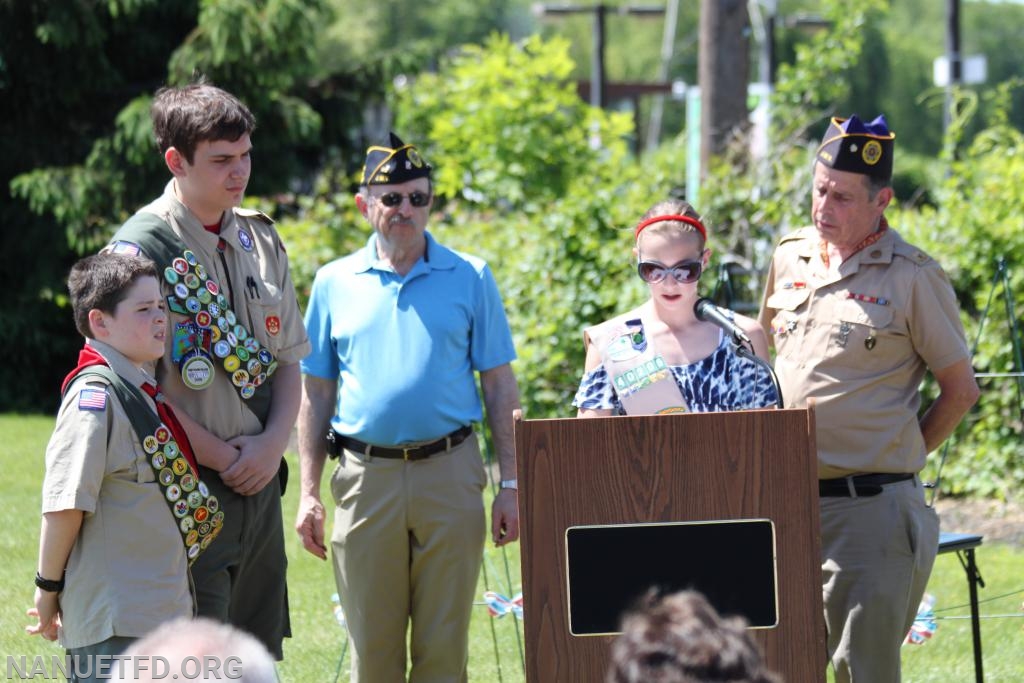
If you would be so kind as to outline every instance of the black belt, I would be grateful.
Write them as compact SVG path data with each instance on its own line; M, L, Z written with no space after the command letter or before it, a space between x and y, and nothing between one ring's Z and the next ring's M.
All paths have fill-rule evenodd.
M911 473L874 473L831 479L819 479L819 497L870 497L882 493L884 485L913 479L915 475Z
M473 427L466 425L435 441L425 444L404 448L387 447L372 445L338 433L331 428L326 436L328 455L332 458L337 458L344 449L363 454L364 456L415 461L424 459L441 452L445 452L460 444L473 433Z

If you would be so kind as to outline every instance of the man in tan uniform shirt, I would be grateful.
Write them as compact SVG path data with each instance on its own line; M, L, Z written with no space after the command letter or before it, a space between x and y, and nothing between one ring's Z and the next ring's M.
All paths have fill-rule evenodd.
M937 514L927 505L918 475L929 452L942 443L977 399L978 392L952 286L939 265L889 228L883 214L893 195L891 186L894 138L882 116L867 124L855 117L832 119L815 161L811 225L782 238L775 252L767 278L759 320L775 340L777 370L787 407L815 406L816 417L823 566L823 593L829 652L837 683L900 681L900 646L915 616L937 552L939 526ZM919 419L919 384L929 369L940 386L940 395Z

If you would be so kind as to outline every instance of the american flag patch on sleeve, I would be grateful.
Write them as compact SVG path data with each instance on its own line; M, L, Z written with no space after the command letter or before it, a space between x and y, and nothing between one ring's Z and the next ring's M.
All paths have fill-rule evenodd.
M111 253L120 254L139 255L141 252L141 248L137 244L125 241L116 241L108 247L108 248Z
M79 396L78 405L79 410L101 411L105 409L106 399L106 391L102 389L98 389L86 388L81 391Z

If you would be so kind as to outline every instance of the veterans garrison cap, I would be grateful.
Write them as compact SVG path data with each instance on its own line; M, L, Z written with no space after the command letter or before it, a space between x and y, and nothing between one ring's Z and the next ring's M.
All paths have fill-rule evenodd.
M845 119L833 117L817 152L817 160L834 169L861 174L888 181L892 178L894 144L895 134L889 131L884 115L880 115L872 121L866 124L854 114Z
M391 131L390 136L391 147L373 146L368 148L362 175L362 185L398 184L420 177L430 177L432 167L424 161L413 145L404 143Z

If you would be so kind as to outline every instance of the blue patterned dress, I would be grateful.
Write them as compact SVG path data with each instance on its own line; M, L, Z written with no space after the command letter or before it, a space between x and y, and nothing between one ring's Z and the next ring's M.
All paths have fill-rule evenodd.
M736 355L731 342L724 334L720 334L718 347L707 357L692 364L669 366L690 412L718 412L762 408L776 405L777 394L767 370L750 361ZM585 374L572 404L581 409L611 409L617 416L625 413L602 364Z

